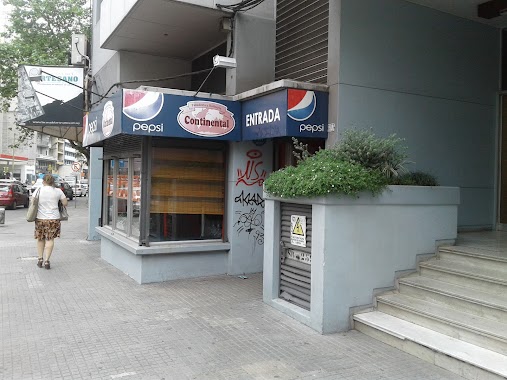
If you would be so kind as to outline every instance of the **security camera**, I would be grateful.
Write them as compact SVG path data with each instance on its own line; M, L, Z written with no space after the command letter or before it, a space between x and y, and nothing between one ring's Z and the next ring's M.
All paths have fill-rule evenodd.
M216 55L213 59L213 63L214 67L220 67L229 69L232 68L236 68L236 60L235 58L227 57Z

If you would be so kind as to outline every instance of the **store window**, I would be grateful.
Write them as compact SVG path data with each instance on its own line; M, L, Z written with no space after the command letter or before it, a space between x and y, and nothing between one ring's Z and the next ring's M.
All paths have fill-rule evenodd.
M113 158L105 161L104 171L105 175L105 225L109 226L115 230L119 231L130 237L139 238L140 234L140 216L141 210L140 206L141 192L141 158Z
M115 185L116 193L117 208L115 223L115 228L120 231L127 232L128 215L129 203L129 169L128 171L129 159L117 159L118 165L118 172L116 176L116 187Z
M113 220L113 215L114 209L113 211L114 203L113 201L114 197L114 160L106 160L105 163L104 173L105 172L104 178L106 179L106 191L105 204L106 216L105 225L112 226Z
M152 152L152 164L150 211L150 242L216 239L223 239L225 178L225 154L223 149L216 150L205 148L153 147Z

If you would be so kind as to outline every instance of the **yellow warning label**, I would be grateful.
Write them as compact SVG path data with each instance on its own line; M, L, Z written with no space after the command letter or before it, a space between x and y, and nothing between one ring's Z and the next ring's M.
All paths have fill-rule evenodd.
M300 218L297 218L297 220L292 231L293 234L297 235L304 236L304 232L303 228L301 224Z

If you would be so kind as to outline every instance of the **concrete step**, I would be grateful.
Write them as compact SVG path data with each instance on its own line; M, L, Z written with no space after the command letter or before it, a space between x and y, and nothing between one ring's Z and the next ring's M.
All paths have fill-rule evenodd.
M495 380L507 378L507 357L500 354L445 335L378 311L354 315L354 327L358 330L381 341L447 370L451 371L467 379Z
M501 251L488 250L465 246L444 246L439 247L438 258L442 260L450 260L454 262L465 263L471 266L496 270L504 273L507 278L507 254Z
M385 295L377 297L377 310L433 330L449 336L502 354L507 356L507 324L489 319L483 318L463 312L455 310L437 303L430 302L396 293L395 295Z
M503 293L507 292L507 275L503 270L487 268L484 268L464 262L457 262L450 260L431 260L419 263L419 268L421 276L429 277L438 280L491 293Z
M441 304L459 311L490 319L501 322L507 322L507 294L492 293L453 284L418 275L413 275L399 280L399 291L401 294L427 301Z

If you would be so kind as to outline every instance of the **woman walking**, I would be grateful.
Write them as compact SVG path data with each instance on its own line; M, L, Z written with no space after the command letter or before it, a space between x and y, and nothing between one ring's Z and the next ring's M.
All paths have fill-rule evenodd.
M65 207L68 203L67 199L61 189L54 187L54 177L47 173L43 178L43 185L39 190L38 212L35 222L35 229L34 236L37 241L38 260L36 265L40 268L50 269L50 259L54 246L54 239L60 236L60 214L58 206L60 200Z

